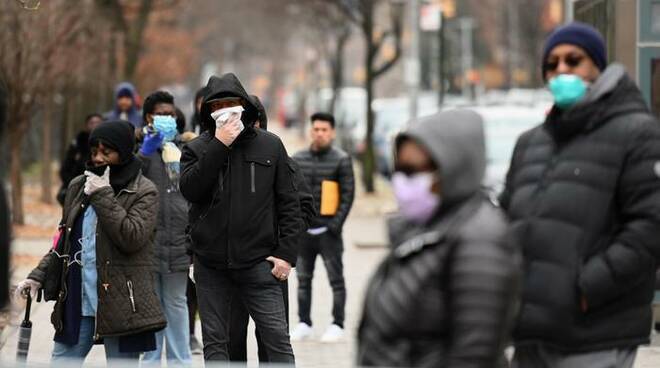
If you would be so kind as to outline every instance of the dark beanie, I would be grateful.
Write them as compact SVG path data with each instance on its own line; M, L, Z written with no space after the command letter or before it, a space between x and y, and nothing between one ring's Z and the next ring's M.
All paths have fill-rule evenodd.
M135 147L135 129L129 122L122 120L113 120L104 122L97 126L90 134L89 142L91 147L97 146L100 141L104 145L117 151L119 155L121 163L125 163L129 161L133 158L133 154Z
M551 51L557 46L563 44L569 44L577 46L583 49L589 56L597 67L602 71L607 67L607 52L605 42L603 37L599 31L593 27L587 24L578 22L574 22L559 27L552 32L546 41L543 53L542 66L542 71L544 80L546 74L545 63Z

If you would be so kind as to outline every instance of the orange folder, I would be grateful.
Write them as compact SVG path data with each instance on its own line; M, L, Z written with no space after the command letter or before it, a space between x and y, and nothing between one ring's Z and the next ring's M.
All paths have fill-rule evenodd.
M334 216L337 212L339 204L339 199L340 195L339 190L339 186L338 182L334 181L327 180L323 180L321 184L321 197L320 216Z

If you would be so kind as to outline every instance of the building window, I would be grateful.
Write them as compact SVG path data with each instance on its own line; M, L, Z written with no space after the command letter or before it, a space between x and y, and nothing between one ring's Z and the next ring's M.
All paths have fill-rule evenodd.
M651 16L651 32L655 34L660 34L660 3L655 1L652 5Z
M660 58L651 59L651 99L650 97L651 108L654 114L658 117L660 117Z

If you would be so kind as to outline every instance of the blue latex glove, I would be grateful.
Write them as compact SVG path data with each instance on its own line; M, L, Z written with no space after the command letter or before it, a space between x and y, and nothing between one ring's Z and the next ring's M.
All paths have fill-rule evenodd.
M140 153L145 156L149 156L158 150L162 145L164 138L163 134L160 132L154 132L156 133L147 134L144 139L142 146L140 150Z

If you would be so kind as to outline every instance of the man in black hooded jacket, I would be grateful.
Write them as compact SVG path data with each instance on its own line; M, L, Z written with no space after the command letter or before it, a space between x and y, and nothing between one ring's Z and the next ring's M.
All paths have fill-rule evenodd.
M297 243L301 225L299 218L300 207L287 152L278 136L253 127L258 115L257 109L236 76L230 73L219 77L212 76L207 84L208 92L202 104L200 115L204 130L200 137L190 142L182 151L180 187L182 193L192 204L189 214L195 277L201 318L205 360L228 360L228 326L231 315L231 298L241 297L260 332L270 362L295 363L287 329L281 283L286 280L297 255Z
M660 126L650 113L638 88L620 65L606 65L605 44L601 35L590 26L573 22L556 30L547 40L543 62L543 73L555 98L555 104L543 124L523 134L516 145L501 202L510 217L512 234L523 247L525 277L520 313L514 335L515 349L513 367L632 367L638 345L648 343L651 325L651 309L656 269L660 256Z

